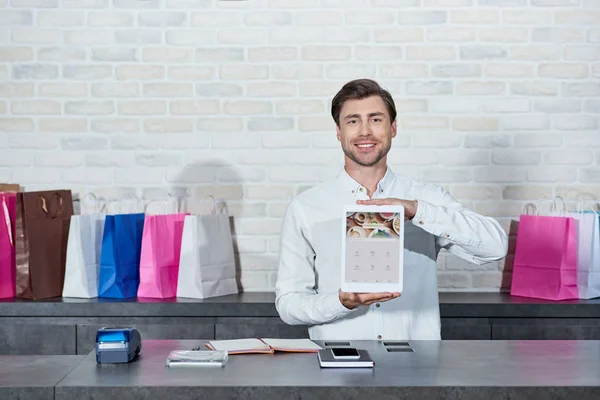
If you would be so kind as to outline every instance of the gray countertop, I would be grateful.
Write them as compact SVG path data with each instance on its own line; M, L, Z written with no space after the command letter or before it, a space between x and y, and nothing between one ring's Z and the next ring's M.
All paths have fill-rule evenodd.
M600 397L600 341L414 341L409 344L414 352L388 352L380 341L351 341L352 346L368 350L376 364L375 369L320 369L316 354L276 353L272 355L231 355L228 364L222 368L172 369L165 368L165 359L172 349L191 349L204 343L203 341L162 341L146 340L143 344L141 357L135 363L119 365L97 365L93 351L55 387L56 399L86 398L91 399L194 398L201 394L205 398L300 398L304 399L339 398L391 398L406 397L463 399L468 398L564 398L591 399Z
M0 317L115 317L119 316L130 317L278 317L274 304L275 294L271 292L249 292L201 300L177 298L165 299L148 299L134 298L122 300L108 299L91 299L57 298L34 301L17 299L0 299ZM506 293L462 293L442 292L440 296L440 312L442 317L486 318L501 317L578 318L600 318L600 299L562 301L558 302L510 296Z

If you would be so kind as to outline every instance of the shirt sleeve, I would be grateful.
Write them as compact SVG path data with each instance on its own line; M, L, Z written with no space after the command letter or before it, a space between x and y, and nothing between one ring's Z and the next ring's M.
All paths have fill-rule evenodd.
M501 259L506 256L508 248L508 238L506 232L495 219L481 215L458 203L450 193L439 187L433 187L423 193L422 199L418 199L417 211L412 221L416 225L436 236L438 246L457 256L477 264L482 264Z
M283 220L280 241L280 251L276 289L276 308L282 320L291 325L307 324L311 325L327 323L343 317L353 311L345 307L339 299L339 293L318 293L315 289L316 278L315 271L315 252L311 243L310 232L304 215L298 204L293 199L287 210Z

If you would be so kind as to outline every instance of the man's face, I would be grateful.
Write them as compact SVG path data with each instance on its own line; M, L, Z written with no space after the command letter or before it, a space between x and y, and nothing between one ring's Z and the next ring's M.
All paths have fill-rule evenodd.
M385 157L391 148L391 139L396 136L396 121L391 123L389 114L382 98L377 95L359 100L349 100L344 103L340 113L339 124L336 128L338 139L346 156L358 165L369 167L375 165Z

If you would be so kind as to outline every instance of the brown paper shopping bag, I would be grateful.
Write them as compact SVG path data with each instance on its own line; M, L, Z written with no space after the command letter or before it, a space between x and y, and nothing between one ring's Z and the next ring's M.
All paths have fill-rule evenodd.
M61 296L65 274L66 254L70 218L73 214L73 206L71 190L57 190L55 191L23 192L17 192L16 246L16 297L30 299L41 299Z
M18 184L10 184L0 183L0 193L5 192L9 192L11 193L20 191L20 185Z

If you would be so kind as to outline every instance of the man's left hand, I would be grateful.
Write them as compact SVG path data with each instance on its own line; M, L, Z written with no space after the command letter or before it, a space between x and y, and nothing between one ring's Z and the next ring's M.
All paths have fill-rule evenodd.
M412 219L415 215L417 211L418 203L416 200L406 200L394 198L386 198L384 199L377 199L361 200L357 200L357 204L362 205L374 205L378 206L385 205L399 205L405 207L405 221Z

